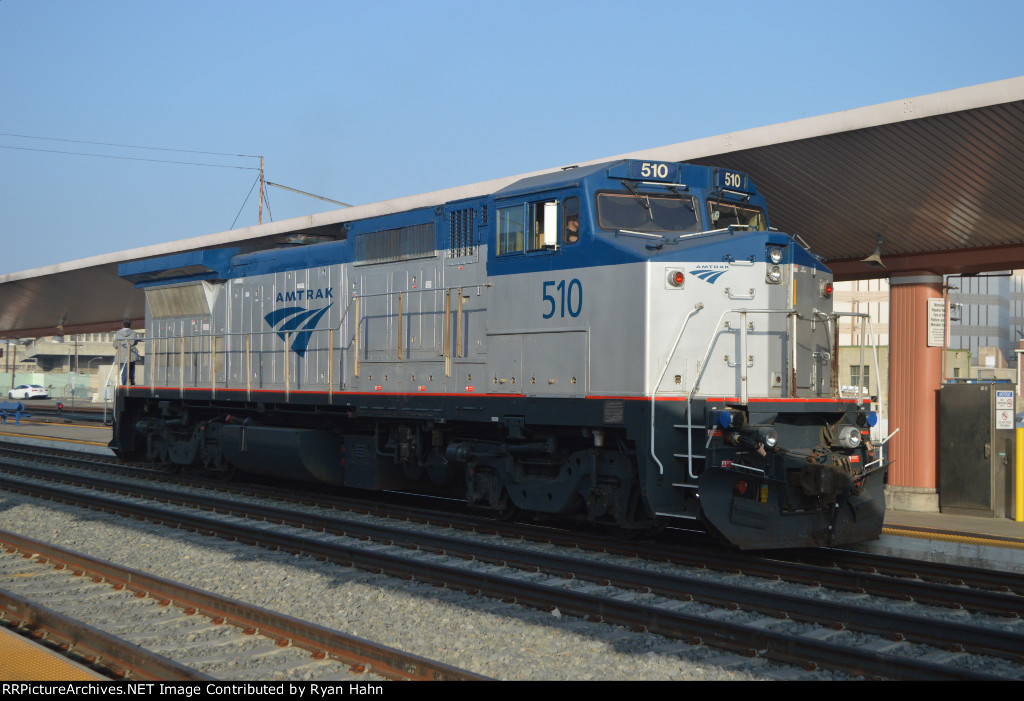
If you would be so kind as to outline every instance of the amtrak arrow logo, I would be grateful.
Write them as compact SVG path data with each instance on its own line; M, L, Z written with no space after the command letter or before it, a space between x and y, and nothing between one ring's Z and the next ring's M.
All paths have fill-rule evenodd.
M690 271L690 275L697 277L713 285L727 270L703 269L704 270Z
M276 310L264 316L266 323L276 330L278 336L284 342L287 337L286 332L299 331L292 334L291 349L303 358L315 326L332 305L320 309L307 310L301 307L288 307Z

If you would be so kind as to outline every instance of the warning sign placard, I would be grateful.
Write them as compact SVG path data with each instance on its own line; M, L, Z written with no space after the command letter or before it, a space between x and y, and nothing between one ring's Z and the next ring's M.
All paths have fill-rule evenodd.
M930 347L944 347L946 338L946 323L945 300L941 298L932 298L927 300L927 316L928 320L927 339L927 345Z
M1011 430L1015 428L1014 415L1014 392L1010 390L997 390L995 400L995 428L998 430L1007 429Z
M996 424L995 428L998 430L1005 429L1014 429L1014 415L1012 411L1008 410L996 410Z

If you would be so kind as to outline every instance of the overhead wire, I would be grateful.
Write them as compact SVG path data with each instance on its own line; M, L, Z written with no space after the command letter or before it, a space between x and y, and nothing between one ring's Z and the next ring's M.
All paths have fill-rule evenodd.
M0 136L41 140L58 141L70 143L76 143L109 146L123 148L132 148L197 154L247 158L259 158L259 155L239 154L235 154L215 152L159 147L132 145L102 142L27 135L7 133L0 133Z
M266 205L269 220L273 221L271 209L269 201L269 193L265 185L262 185L263 191L264 201Z
M98 145L107 147L183 153L234 158L260 158L260 156L248 154L236 154L221 152L115 143L20 134L0 132L0 137L28 139L78 144ZM63 150L26 147L0 144L0 148L15 150L101 158L205 167L212 167L245 170L260 170L260 167L237 165L136 157L110 154L92 153ZM233 229L260 177L257 177L250 189L242 205L231 226Z
M0 148L5 149L111 159L196 166L260 171L261 167L149 158L51 149L35 148L0 144ZM185 153L233 158L261 158L260 156L248 154L237 154L185 149L136 145L20 134L0 132L0 137L18 138L104 146L109 147ZM233 228L260 178L257 177L250 189L242 205L231 226ZM269 192L265 185L261 185L261 194L266 205L269 218L273 221L269 200ZM294 190L299 193L322 199L328 199L302 191ZM292 190L292 188L277 185L282 188Z
M230 227L229 226L229 230L234 229L235 224L246 204L252 192L256 185L259 181L259 176L257 176L252 185L244 201Z
M162 159L157 159L89 153L67 151L13 146L7 145L0 145L0 148L16 150L62 154L125 160L163 163L198 166L248 170L260 170L255 166L244 166L193 162L177 161Z

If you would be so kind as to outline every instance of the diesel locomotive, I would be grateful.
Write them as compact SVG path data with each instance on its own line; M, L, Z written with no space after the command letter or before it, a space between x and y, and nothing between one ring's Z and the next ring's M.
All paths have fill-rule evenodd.
M878 538L883 520L886 460L869 435L876 418L865 398L840 398L832 275L822 262L789 235L771 229L764 199L744 172L672 162L622 160L527 177L486 195L346 221L331 240L250 250L239 247L196 251L123 264L119 275L146 291L145 379L117 387L112 447L122 457L231 476L237 471L342 487L449 495L504 518L517 514L548 515L640 533L675 523L699 523L722 540L744 549L846 544Z

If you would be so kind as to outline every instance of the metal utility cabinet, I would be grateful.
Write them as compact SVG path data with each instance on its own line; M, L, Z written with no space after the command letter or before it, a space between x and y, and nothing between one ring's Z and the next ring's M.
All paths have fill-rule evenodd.
M939 504L942 513L995 517L1013 517L1014 413L1016 386L1008 383L947 383L940 389L939 472Z

